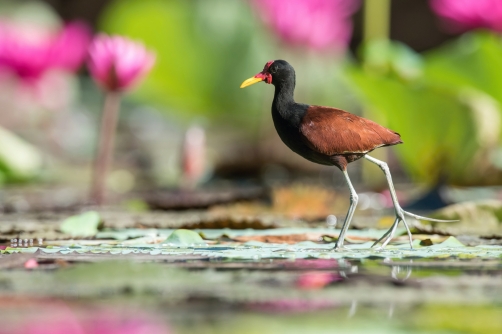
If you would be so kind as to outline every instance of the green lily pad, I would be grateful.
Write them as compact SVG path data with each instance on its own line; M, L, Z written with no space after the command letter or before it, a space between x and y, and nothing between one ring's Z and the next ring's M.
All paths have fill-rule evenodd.
M165 243L174 245L178 246L199 245L205 244L205 243L201 236L197 233L193 231L185 229L178 229L173 232L165 241Z
M439 249L450 248L465 247L459 240L452 236L451 236L443 242L442 243L430 246L428 247L431 248Z
M76 216L72 216L66 219L61 223L60 230L64 233L72 236L73 237L90 237L96 235L101 221L100 215L94 211L89 211Z
M456 235L470 235L493 236L502 236L502 201L495 199L488 199L482 200L462 202L450 205L435 212L432 217L439 219L458 220L457 222L438 223L436 222L422 222L422 226L417 229L427 233L438 233Z

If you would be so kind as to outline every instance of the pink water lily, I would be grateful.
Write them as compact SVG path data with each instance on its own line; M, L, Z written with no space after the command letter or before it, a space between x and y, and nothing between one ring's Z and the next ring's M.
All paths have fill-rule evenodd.
M68 72L74 72L79 68L85 59L91 36L89 28L84 24L80 22L71 22L58 31L54 32L37 26L21 25L17 23L9 22L0 22L0 71L10 73L24 80L31 81L35 80L39 78L48 71L56 69Z
M25 128L28 120L35 120L44 119L49 122L53 112L66 111L73 101L74 95L74 73L81 67L87 56L87 49L91 39L91 32L88 26L81 22L70 22L65 25L58 25L58 21L50 24L35 22L31 23L27 20L0 19L0 114L2 114L1 125L11 128Z
M120 311L107 308L103 308L93 309L86 312L80 308L70 306L62 302L56 301L48 301L41 305L32 305L39 307L39 311L34 314L25 311L24 316L24 321L16 326L10 326L10 330L4 330L0 327L0 334L8 333L11 334L148 334L168 334L172 333L171 329L157 318L140 312L124 311Z
M443 18L447 29L453 32L460 32L478 28L486 28L501 33L502 31L502 1L498 0L430 0L431 7L436 14Z
M149 51L140 43L131 40L121 36L110 36L101 34L94 39L89 51L89 70L93 78L100 86L109 91L121 91L128 90L150 71L155 62L155 55Z
M296 282L296 287L303 289L320 289L336 281L340 281L344 279L337 273L325 272L318 272L312 271L314 272L308 272L301 274L298 278Z
M328 49L345 50L352 33L352 23L350 18L353 13L358 9L360 4L359 0L254 0L257 9L264 22L273 28L273 29L282 39L291 44L307 46L313 49L322 50Z
M95 38L90 47L88 68L93 78L107 93L105 100L94 170L91 193L91 201L99 206L106 202L106 178L112 163L112 156L115 134L120 106L120 97L121 93L130 89L143 77L150 71L155 61L155 55L149 51L140 43L121 36L110 36L101 33Z

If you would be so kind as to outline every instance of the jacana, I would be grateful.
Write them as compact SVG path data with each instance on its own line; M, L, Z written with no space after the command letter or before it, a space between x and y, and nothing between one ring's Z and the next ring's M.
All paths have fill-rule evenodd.
M403 210L399 205L389 169L387 164L368 155L372 151L380 147L396 145L402 142L399 134L372 121L335 108L296 103L294 99L294 92L296 81L295 70L289 63L283 60L268 61L263 70L259 73L243 82L240 87L243 88L262 81L275 86L275 92L272 107L272 118L277 132L284 143L293 151L310 161L320 164L338 167L343 173L350 192L350 206L338 239L335 245L335 249L343 248L344 239L354 213L358 200L358 195L353 187L347 172L347 165L363 157L379 166L385 174L389 187L396 217L392 226L372 247L383 240L382 249L392 240L399 222L403 222L409 237L410 247L413 248L411 232L405 219L405 215L418 219L439 222L450 222L446 220L441 220L419 216Z

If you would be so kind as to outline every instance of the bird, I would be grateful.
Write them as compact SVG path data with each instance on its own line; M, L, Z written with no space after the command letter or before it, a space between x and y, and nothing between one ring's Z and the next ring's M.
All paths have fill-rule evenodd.
M275 85L275 92L272 104L272 117L275 128L282 141L293 151L309 161L322 165L335 166L341 170L344 176L350 192L350 205L334 249L343 251L345 237L358 202L358 196L350 180L347 170L347 165L352 162L364 158L378 166L384 173L388 184L395 212L395 219L391 227L371 247L383 242L380 248L385 248L392 239L400 222L404 224L408 235L410 246L413 250L412 235L404 215L418 219L437 222L452 222L448 220L441 220L420 216L403 210L399 204L389 168L386 162L377 159L367 154L378 148L395 145L403 143L400 134L384 127L370 120L336 108L298 103L294 99L294 93L296 82L296 76L294 68L285 60L274 60L266 63L262 71L242 83L240 88L244 88L259 82Z

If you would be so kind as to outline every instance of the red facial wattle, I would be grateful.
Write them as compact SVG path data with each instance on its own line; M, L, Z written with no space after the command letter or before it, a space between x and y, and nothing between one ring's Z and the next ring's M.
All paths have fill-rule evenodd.
M267 84L271 84L272 82L272 75L270 73L263 71L254 76L255 78L259 78L266 82Z
M268 85L272 83L272 75L269 71L270 66L272 65L274 61L270 61L268 62L267 62L262 72L261 72L257 74L253 77L246 80L242 83L240 87L243 88L253 84L261 81L265 81Z
M264 80L267 84L271 84L272 82L272 76L270 72L269 71L270 66L275 62L273 61L268 61L264 67L263 71L260 73L263 73L265 76Z

